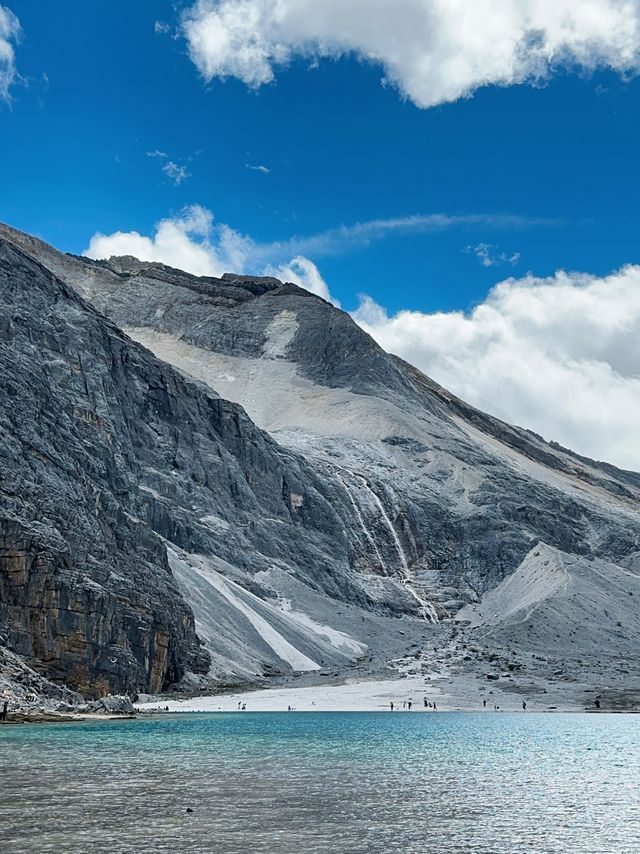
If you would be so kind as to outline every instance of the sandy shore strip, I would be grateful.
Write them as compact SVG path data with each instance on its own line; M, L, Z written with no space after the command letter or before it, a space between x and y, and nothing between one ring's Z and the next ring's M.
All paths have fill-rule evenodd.
M370 681L348 681L344 684L271 688L176 700L164 700L156 697L151 701L136 703L136 709L142 712L165 711L174 712L231 712L241 710L244 703L247 711L269 712L294 710L299 711L389 711L392 700L396 711L409 711L408 702L412 701L411 711L432 713L434 709L424 706L424 699L435 704L438 711L496 711L495 706L501 711L521 711L523 696L509 691L504 691L495 684L489 686L477 680L446 678L439 682L426 680L423 676L392 680ZM551 710L548 703L527 699L527 709L540 711L555 710L574 711L583 707L573 702L556 703ZM483 699L487 699L487 706L483 707Z

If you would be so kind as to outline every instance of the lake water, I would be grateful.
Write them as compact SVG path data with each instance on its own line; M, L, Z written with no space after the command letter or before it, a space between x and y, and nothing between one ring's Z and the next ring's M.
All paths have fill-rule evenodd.
M637 854L640 850L640 717L576 714L312 713L244 714L175 715L128 722L0 727L0 847L7 852L259 852L354 854L358 852L558 852L565 854Z

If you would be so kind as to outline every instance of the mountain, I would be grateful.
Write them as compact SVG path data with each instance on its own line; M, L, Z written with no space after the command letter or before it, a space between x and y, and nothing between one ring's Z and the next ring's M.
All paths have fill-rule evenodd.
M196 277L165 266L128 257L96 261L64 254L5 225L0 228L3 469L0 478L0 589L7 645L76 689L147 690L202 683L196 672L223 683L308 671L368 670L447 630L449 618L501 587L539 545L582 565L599 566L606 597L608 572L617 591L621 564L635 577L634 557L640 550L640 475L591 461L468 406L402 360L386 353L343 312L293 284L262 277ZM585 584L568 607L580 613L593 588ZM26 562L30 579L25 594L13 567Z

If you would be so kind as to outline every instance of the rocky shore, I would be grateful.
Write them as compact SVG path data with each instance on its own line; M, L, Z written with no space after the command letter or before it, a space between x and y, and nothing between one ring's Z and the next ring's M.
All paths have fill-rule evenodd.
M87 714L57 713L41 711L36 711L26 712L19 710L14 712L9 712L6 720L0 720L0 726L9 725L51 723L67 723L129 720L136 719L136 713L126 714L103 714L93 713Z
M131 719L136 713L129 697L111 695L95 700L88 701L79 694L56 684L45 678L29 667L21 657L0 646L0 714L6 701L7 707L6 721L0 716L0 724L40 723Z

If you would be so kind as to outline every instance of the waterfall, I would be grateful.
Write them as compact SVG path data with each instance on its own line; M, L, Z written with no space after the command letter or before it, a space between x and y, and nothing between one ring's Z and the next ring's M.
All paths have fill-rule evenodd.
M373 491L364 477L353 474L356 478L370 494L386 526L390 532L397 552L399 557L402 568L405 572L409 570L409 564L403 547L394 526L385 509L379 496Z
M338 479L347 494L354 509L355 514L366 537L375 552L379 563L388 576L388 569L384 561L373 536L367 527L364 520L351 489L340 474L336 474Z
M370 486L366 478L350 470L339 467L345 472L360 483L364 489L370 496L391 536L400 561L401 568L402 582L406 590L420 605L421 614L425 620L434 623L438 623L439 619L436 609L430 601L421 597L413 588L409 568L409 563L404 548L392 521L386 511L380 498ZM355 497L341 474L336 473L338 479L348 495L360 524L367 538L372 545L381 564L388 575L388 570L383 560L372 533L367 526L357 504Z

